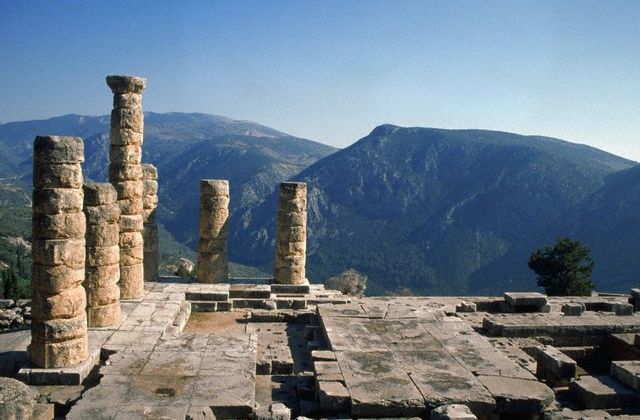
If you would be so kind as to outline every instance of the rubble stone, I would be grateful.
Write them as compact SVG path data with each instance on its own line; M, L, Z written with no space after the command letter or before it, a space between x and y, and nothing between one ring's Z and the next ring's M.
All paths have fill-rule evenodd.
M563 314L566 316L580 316L585 310L585 306L583 303L579 302L571 302L563 304L563 305L561 309Z
M306 183L289 182L280 184L279 206L277 216L274 279L275 283L288 284L304 284L306 280L305 265L306 255L307 187Z
M83 174L65 174L65 168L75 172L84 158L82 139L74 137L37 136L34 143L33 243L32 250L34 263L32 267L32 327L30 353L32 364L42 368L55 368L68 366L83 362L87 357L87 334L84 310L86 303L85 291L82 286L85 257L85 238L86 224L83 212L78 210L77 201L83 198L82 188L70 180L80 180ZM45 183L37 179L38 174L51 174L51 165L58 165L55 177L50 177Z
M449 404L438 407L431 411L431 415L430 416L431 420L476 420L477 418L466 405L458 404Z
M200 236L196 277L200 283L219 283L227 280L229 273L227 252L229 189L229 183L225 180L202 179L201 183L199 232Z

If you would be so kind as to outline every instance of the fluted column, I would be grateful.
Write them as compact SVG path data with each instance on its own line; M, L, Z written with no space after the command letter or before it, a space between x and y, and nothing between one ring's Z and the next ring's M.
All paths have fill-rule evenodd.
M144 245L144 256L143 258L145 282L153 281L157 281L158 277L159 258L158 251L158 227L156 219L156 209L158 202L158 173L156 167L150 164L143 164L144 195L143 196L143 215L144 229L143 233Z
M143 257L143 176L141 163L143 136L142 92L147 84L144 78L129 76L107 76L107 82L114 95L113 109L111 115L109 180L116 189L121 214L119 224L120 266L120 287L122 299L136 299L142 297L144 290Z
M120 274L119 223L120 211L117 201L117 194L113 186L108 183L84 183L84 212L87 220L85 279L84 285L87 296L87 319L89 327L105 327L117 325L121 319L120 294L119 282Z
M306 282L305 266L306 252L306 230L307 212L306 207L307 183L286 182L280 184L279 206L277 215L274 281L281 284L301 284Z
M196 275L199 282L210 283L225 282L228 278L228 269L227 246L228 228L227 224L229 200L229 183L225 180L206 180L201 180L200 210L199 231L200 235L198 253L197 271Z
M75 137L37 136L34 143L34 153L32 241L33 264L32 269L32 318L30 356L34 365L43 368L56 368L74 365L87 360L87 323L85 311L86 302L85 291L82 286L85 276L85 239L86 223L83 211L82 169L80 163L84 161L83 140Z

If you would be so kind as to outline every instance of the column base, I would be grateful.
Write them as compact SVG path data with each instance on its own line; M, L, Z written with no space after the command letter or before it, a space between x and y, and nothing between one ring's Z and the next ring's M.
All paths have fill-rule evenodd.
M94 367L100 363L100 347L89 347L87 359L82 363L72 366L60 368L53 368L49 369L26 366L20 369L17 376L18 379L28 385L80 385L89 374Z

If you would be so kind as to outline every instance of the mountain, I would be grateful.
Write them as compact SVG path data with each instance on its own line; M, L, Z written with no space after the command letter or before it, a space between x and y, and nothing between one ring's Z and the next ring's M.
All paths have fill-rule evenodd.
M635 163L593 148L550 138L480 130L448 130L424 128L403 128L384 124L351 146L316 162L293 178L308 183L308 275L317 282L351 267L369 276L369 291L374 294L409 286L417 293L440 294L500 293L504 288L535 288L535 277L527 268L526 259L505 259L517 248L530 250L543 245L539 240L549 234L550 224L563 218L572 209L602 188L608 175L631 167ZM230 245L242 263L263 267L267 272L272 261L274 220L277 197L275 192L254 211L254 217L246 226L233 226L234 237ZM517 274L516 281L501 272L505 264Z
M308 140L295 137L252 122L234 120L224 117L202 114L169 113L165 114L145 113L145 132L143 150L143 161L157 166L159 173L159 221L179 242L193 247L197 242L199 183L200 178L229 179L231 191L230 218L244 224L251 220L253 208L264 200L277 184L293 176L317 160L335 151L332 147ZM32 161L32 148L34 137L39 134L81 136L85 143L85 162L83 166L85 177L97 181L107 181L107 176L110 117L67 115L46 120L30 121L0 124L0 184L25 191L31 191Z

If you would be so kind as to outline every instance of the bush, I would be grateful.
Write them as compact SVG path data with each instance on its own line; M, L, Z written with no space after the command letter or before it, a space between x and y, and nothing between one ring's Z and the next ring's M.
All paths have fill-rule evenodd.
M2 295L4 299L11 299L15 300L22 299L31 299L31 293L30 280L22 277L16 273L14 269L11 267L0 273L0 278L2 281Z
M537 280L539 286L543 287L549 296L589 296L595 287L591 280L591 275L594 265L587 248L582 243L566 238L556 239L556 244L534 251L529 258L528 267L538 275Z
M338 276L329 278L325 283L326 288L340 291L344 294L352 296L361 297L365 292L367 284L367 277L359 273L353 269L348 269Z

